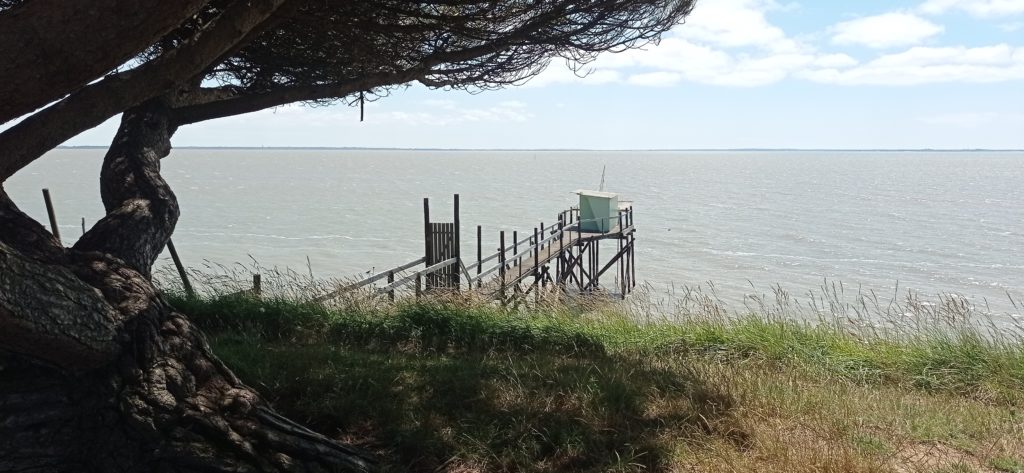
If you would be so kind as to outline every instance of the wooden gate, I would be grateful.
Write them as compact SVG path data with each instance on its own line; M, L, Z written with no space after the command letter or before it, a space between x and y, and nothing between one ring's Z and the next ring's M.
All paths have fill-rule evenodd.
M455 258L456 262L427 275L425 281L425 289L429 290L440 288L459 291L461 264L459 229L459 197L457 193L454 197L454 223L439 223L430 221L429 208L429 200L424 198L425 249L426 267L430 267L436 264Z

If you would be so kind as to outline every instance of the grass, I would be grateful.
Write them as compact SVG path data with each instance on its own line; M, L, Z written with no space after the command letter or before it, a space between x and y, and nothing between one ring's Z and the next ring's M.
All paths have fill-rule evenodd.
M1024 461L1009 457L995 457L990 462L991 466L998 471L1010 473L1024 473Z
M346 303L331 307L296 302L288 298L208 297L193 299L172 296L172 303L207 330L215 351L247 382L259 388L281 411L326 433L376 452L387 471L979 471L1014 471L1024 454L1024 391L1024 346L1013 336L996 336L960 325L946 330L903 331L893 336L852 331L828 324L805 324L774 317L694 317L669 321L639 318L614 306L563 303L511 310L469 299L414 303Z

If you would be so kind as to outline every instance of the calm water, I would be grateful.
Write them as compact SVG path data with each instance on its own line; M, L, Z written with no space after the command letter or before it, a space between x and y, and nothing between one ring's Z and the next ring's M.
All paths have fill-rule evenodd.
M635 201L638 250L638 277L660 288L714 282L723 298L737 300L754 288L760 293L777 282L797 295L819 287L825 278L883 293L892 293L894 285L927 293L956 292L987 302L997 311L1010 311L1006 292L1021 296L1024 283L1024 152L543 152L275 150L222 150L178 149L164 161L165 176L178 193L183 213L174 240L187 264L250 262L250 256L265 266L287 266L305 272L307 255L317 277L347 277L412 260L422 255L422 197L431 196L435 220L450 220L452 193L461 193L464 253L475 254L475 224L483 225L485 249L496 248L498 230L531 230L539 222L551 223L558 211L574 203L573 189L597 187L603 166L607 166L607 188ZM6 187L23 209L41 221L46 219L39 188L51 188L65 241L80 235L80 217L93 221L102 214L97 182L102 150L64 149L56 150L13 178Z

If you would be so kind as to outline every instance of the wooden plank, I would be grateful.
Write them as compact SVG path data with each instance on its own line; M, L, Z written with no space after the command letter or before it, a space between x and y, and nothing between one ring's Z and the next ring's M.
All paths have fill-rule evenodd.
M539 266L547 263L556 258L575 243L574 235L569 235L567 246L563 246L562 252L555 246L549 245L545 247L543 251L537 251L540 246L535 246L526 249L514 257L529 256L530 253L537 253L523 261L519 267L520 271L525 267L531 270L525 273L519 272L512 276L507 275L499 279L506 285L510 285L515 284L536 273ZM552 241L560 236L556 234L545 241Z
M417 275L428 275L445 268L449 267L457 261L454 257L450 259L437 263L418 272L381 288L376 291L381 292L386 292L415 280Z
M421 264L425 264L426 258L424 257L388 270L383 271L364 279L340 288L327 294L315 298L313 302L321 302L332 298L347 292L355 290L387 277L389 273L399 273Z
M466 267L463 263L461 259L458 259L458 265L461 269L462 273L465 277L468 286L472 289L473 277L469 272Z

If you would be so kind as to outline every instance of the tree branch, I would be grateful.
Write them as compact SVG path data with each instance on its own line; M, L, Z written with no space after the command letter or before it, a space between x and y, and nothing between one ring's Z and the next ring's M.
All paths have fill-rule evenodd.
M41 263L25 257L8 245L0 241L0 349L16 353L71 369L87 369L99 366L114 358L120 348L118 334L121 317L117 311L103 299L99 291L83 282L64 265Z
M266 19L287 0L238 0L226 9L223 14L193 40L136 69L108 77L83 89L31 116L0 135L0 147L5 153L0 158L0 183L46 152L78 134L133 106L168 92L178 85L196 76Z
M265 93L241 95L223 99L214 91L219 89L207 89L206 96L212 101L178 108L174 111L174 121L179 125L186 125L208 120L248 113L291 103L340 98L356 92L419 80L427 84L436 83L425 78L436 72L433 68L441 64L467 61L499 51L521 41L533 31L532 27L496 42L454 51L445 51L432 54L423 59L416 66L396 72L383 72L367 74L359 78L330 84L282 87Z
M154 42L197 12L208 0L93 0L84 2L61 0L33 0L14 10L0 14L0 77L5 78L0 83L0 124L10 120L60 98L113 69L144 50Z

